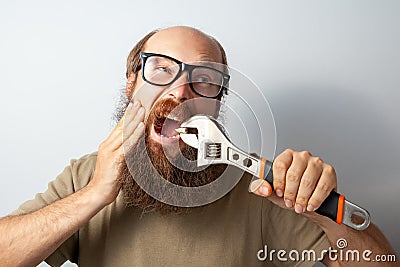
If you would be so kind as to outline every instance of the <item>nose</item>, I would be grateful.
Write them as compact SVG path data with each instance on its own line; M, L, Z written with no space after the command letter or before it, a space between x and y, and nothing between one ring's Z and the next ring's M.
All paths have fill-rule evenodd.
M185 72L182 72L180 76L174 83L170 85L170 90L168 94L170 96L182 102L187 100L193 98L193 93L188 82L188 74L185 70Z

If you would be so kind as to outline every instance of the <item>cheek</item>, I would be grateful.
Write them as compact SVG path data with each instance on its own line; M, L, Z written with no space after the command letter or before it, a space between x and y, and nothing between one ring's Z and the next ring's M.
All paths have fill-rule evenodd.
M161 95L163 91L159 89L161 88L159 87L152 86L146 83L143 83L141 87L138 83L138 85L135 89L133 93L132 99L138 101L145 108L146 114L146 120L154 104Z

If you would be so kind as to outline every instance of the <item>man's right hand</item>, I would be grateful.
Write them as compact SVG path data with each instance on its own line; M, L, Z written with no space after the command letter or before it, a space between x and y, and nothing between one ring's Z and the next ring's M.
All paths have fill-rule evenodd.
M124 148L131 147L136 144L139 139L144 132L144 124L145 110L139 102L135 101L130 103L126 109L125 113L109 136L99 146L96 165L93 177L91 181L88 185L96 190L100 196L104 196L104 204L107 205L113 202L119 193L120 187L117 178L120 164L125 160L124 153Z
M124 159L123 146L129 147L135 144L144 131L144 109L139 103L135 104L131 103L118 124L109 136L99 147L94 176L87 186L70 195L33 212L18 216L10 216L0 219L0 258L1 266L35 266L44 260L66 240L86 223L105 206L113 202L118 194L120 187L117 180L119 165Z

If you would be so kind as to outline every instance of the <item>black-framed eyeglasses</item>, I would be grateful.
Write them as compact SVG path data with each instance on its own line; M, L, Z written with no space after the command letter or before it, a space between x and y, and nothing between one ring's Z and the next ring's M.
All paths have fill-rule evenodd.
M229 75L219 70L206 65L193 65L187 64L166 55L153 53L141 53L140 55L142 62L142 79L152 85L161 86L167 86L176 81L183 71L188 71L188 82L191 89L198 95L209 98L218 98L223 92L226 85L228 84L230 77Z

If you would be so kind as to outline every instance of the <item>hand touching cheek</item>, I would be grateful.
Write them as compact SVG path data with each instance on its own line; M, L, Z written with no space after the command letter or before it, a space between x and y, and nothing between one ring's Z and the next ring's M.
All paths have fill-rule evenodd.
M123 116L117 125L108 137L100 144L94 174L92 179L89 185L95 188L99 195L103 196L105 204L109 204L114 201L117 196L120 189L120 186L117 180L118 173L120 164L125 160L123 147L130 147L136 144L138 140L144 133L144 124L145 110L138 101L129 104Z

